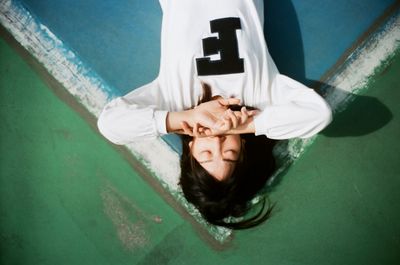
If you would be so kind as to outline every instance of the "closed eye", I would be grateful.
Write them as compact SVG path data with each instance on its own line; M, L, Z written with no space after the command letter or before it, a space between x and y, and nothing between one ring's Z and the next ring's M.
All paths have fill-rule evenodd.
M233 163L235 163L239 160L227 159L223 159L224 162ZM207 163L213 162L213 160L206 160L204 161L199 161L198 163L202 164Z
M224 151L225 158L222 159L222 161L230 163L236 163L238 160L238 152L235 150L228 150ZM203 160L201 161L197 161L201 164L212 162L213 162L212 155L211 151L207 150L203 150L205 151L201 151L199 155L200 156L200 160Z
M235 163L238 157L239 156L237 151L235 150L228 150L223 153L227 156L226 159L231 160L235 160Z

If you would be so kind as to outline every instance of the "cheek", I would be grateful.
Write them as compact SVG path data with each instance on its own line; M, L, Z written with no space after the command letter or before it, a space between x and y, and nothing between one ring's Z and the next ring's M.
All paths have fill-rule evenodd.
M192 154L194 156L199 153L208 148L207 142L206 142L202 139L196 139L198 140L193 140L189 146Z
M241 147L241 140L240 136L238 137L232 137L227 140L229 141L226 141L227 147L228 147L235 150L240 151Z

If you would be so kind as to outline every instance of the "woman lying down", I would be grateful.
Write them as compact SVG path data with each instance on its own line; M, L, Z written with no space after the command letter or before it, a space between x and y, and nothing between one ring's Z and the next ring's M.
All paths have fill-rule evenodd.
M107 139L116 144L126 144L139 139L149 139L169 133L181 134L183 149L180 162L181 168L180 185L187 200L194 205L209 223L235 229L253 227L265 221L270 215L273 206L264 207L255 215L236 222L230 222L227 217L242 217L249 211L251 200L266 183L272 174L275 166L272 150L275 140L295 138L307 138L317 134L331 122L331 111L328 105L315 91L284 75L280 74L268 52L263 33L263 0L159 0L163 11L160 67L158 76L154 81L108 103L99 117L98 124L99 130Z

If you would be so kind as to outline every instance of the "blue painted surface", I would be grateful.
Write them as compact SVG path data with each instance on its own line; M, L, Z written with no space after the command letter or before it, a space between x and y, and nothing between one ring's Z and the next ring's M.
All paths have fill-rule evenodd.
M87 0L83 1L73 0L19 0L61 39L66 43L107 82L118 90L119 94L124 94L131 90L152 80L157 76L159 66L160 44L161 10L157 0L135 0L105 1ZM269 47L272 55L281 71L304 83L310 83L309 80L318 80L337 60L368 28L395 0L344 0L328 1L310 0L306 1L298 0L283 0L279 1L265 1L266 33Z
M300 0L292 0L270 1L265 0L265 33L270 52L281 72L309 85L315 80L319 80L321 76L333 66L342 55L374 22L388 8L397 1L393 0L342 0L330 1L310 0L306 1Z
M77 0L18 0L45 25L78 54L80 58L96 72L114 89L116 95L122 95L153 80L158 74L160 50L161 9L157 0L120 0L117 5L115 1ZM308 85L312 85L314 80L319 80L323 74L331 68L348 48L363 34L386 9L396 2L395 0L344 0L328 1L310 0L306 1L296 0L265 1L265 32L270 52L281 72ZM164 138L176 151L180 152L180 141L175 135Z
M93 68L108 84L116 89L118 94L124 94L131 90L152 80L157 76L159 64L160 48L161 9L158 2L154 0L135 0L105 1L87 0L83 1L75 0L18 0L46 26L78 54L83 61Z

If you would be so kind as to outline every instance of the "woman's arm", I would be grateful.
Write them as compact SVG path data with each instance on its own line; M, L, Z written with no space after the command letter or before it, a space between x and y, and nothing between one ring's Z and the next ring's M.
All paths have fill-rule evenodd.
M166 117L166 129L168 133L174 133L183 134L184 132L182 128L182 123L186 122L187 123L191 118L191 109L186 111L172 112L168 112L167 116Z
M263 109L258 115L254 117L254 130L256 135L263 134L272 139L288 139L298 137L303 138L307 138L316 134L326 127L331 122L332 118L331 110L326 101L313 90L294 80L284 75L278 74L275 79L272 85L272 102Z
M105 106L98 119L98 127L100 132L110 141L116 144L126 144L138 139L148 138L152 138L166 133L166 126L165 122L168 111L165 101L162 97L157 80L152 82L133 91L122 97L115 98Z
M226 99L221 98L201 104L193 109L171 112L168 111L157 81L154 82L137 89L122 97L118 97L107 104L100 115L98 121L98 127L100 132L110 141L116 144L126 144L134 141L138 139L151 138L169 133L186 133L183 129L183 123L193 127L212 128L230 105L238 104L240 100L232 98Z
M265 135L272 139L288 139L297 137L304 138L310 137L318 133L329 124L332 118L331 110L323 98L318 95L315 91L294 80L282 75L278 75L273 83L272 94L273 98L272 102L256 114L248 115L244 112L227 113L224 118L218 122L216 128L205 131L204 135L239 134L253 133L257 135ZM197 131L193 128L186 128L186 131L192 130L193 132Z

